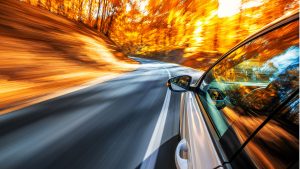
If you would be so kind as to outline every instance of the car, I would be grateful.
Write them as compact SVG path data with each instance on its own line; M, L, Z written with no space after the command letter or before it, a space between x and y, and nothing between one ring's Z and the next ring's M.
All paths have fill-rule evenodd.
M178 169L207 169L232 168L236 169L259 168L299 168L299 15L297 11L290 15L270 24L240 43L225 54L213 65L209 68L195 84L191 84L192 77L188 75L177 76L168 80L169 89L175 92L182 92L180 118L180 134L181 140L177 146L175 154L176 165Z

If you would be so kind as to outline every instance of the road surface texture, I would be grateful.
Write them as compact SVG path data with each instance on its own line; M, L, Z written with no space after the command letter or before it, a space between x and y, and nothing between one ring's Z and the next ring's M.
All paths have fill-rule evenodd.
M136 168L149 169L155 168L170 169L175 168L174 154L176 146L179 140L179 107L181 94L172 92L165 85L166 81L171 77L182 74L191 74L193 70L176 65L136 58L141 64L140 68L115 79L83 89L0 116L0 169L112 169L132 169Z

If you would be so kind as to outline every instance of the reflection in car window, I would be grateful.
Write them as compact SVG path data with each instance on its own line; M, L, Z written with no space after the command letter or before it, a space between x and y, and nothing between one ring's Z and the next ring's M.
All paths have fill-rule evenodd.
M285 100L289 97L292 92L299 88L299 37L298 33L299 25L299 20L272 31L255 39L239 48L230 54L209 71L200 85L200 98L202 103L214 125L220 137L220 142L229 159L233 154L241 145L266 118L277 107Z
M296 96L286 105L284 109L277 113L275 115L260 131L251 140L244 149L246 153L250 156L256 168L290 168L294 163L298 161L299 157L298 151L299 147L299 96ZM233 163L234 167L236 165L240 167L244 162L240 160L242 158L238 157L244 154L240 153Z

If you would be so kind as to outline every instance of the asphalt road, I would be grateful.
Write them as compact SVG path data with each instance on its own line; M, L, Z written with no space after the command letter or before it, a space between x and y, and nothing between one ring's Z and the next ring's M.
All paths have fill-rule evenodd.
M192 70L172 64L168 64L149 60L136 59L142 63L141 67L135 71L126 74L118 78L49 100L0 116L0 169L7 169L115 169L154 168L171 169L175 168L174 154L176 146L179 140L179 107L181 94L172 92L164 85L169 77L184 74L191 74Z

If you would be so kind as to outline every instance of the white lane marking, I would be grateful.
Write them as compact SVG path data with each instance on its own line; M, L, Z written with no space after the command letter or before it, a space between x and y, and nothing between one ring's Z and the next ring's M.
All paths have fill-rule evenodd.
M163 106L158 119L153 133L149 144L147 150L143 159L143 162L141 166L141 169L153 169L155 166L158 153L158 149L159 149L163 133L167 115L170 101L171 93L169 89L167 89L167 91L166 96L164 101ZM163 68L167 71L169 78L171 78L171 75L167 68Z
M170 79L171 78L171 74L170 74L169 70L163 67L163 70L164 68L167 72Z

